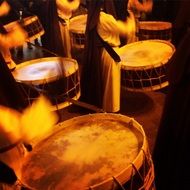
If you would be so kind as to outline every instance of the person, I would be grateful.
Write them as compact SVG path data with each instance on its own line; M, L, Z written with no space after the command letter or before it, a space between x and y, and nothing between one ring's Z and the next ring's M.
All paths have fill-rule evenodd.
M0 15L2 16L1 19L2 25L0 29L1 31L1 33L5 33L5 34L14 27L14 23L23 18L20 17L24 17L29 15L29 14L26 9L23 5L21 1L22 0L7 0L3 2L6 4L8 4L10 10L6 13L8 14ZM15 63L13 58L12 57L12 52L16 53L16 56L22 58L23 54L23 48L22 46L18 46L15 48L2 48L1 51L2 55L4 58L8 66L11 71L15 69L16 67L16 63ZM6 8L7 7L4 7L4 11ZM17 48L17 52L16 50Z
M19 110L20 111L26 107L26 105L23 100L24 100L20 91L6 63L4 58L0 51L0 81L1 79L0 88L0 105L1 105L15 109ZM8 33L2 33L0 30L0 49L4 49L4 48L8 49L23 44L27 36L26 32L18 25L16 25L14 30ZM0 168L3 169L0 173L0 177L1 183L4 179L7 180L11 184L15 182L16 178L14 172L8 166L6 167L5 163L1 161L0 164ZM0 0L0 14L1 16L8 13L10 9L10 7L8 3L4 0ZM1 23L0 22L0 27L3 27Z
M46 97L41 95L38 99L34 100L32 104L22 111L22 113L8 107L0 106L0 119L1 117L0 124L0 170L1 168L0 177L0 189L2 189L1 186L3 186L3 189L28 189L20 180L22 176L22 170L23 160L28 153L22 143L26 143L32 142L33 146L34 146L40 141L52 133L53 127L57 121L57 117L56 113L51 111L51 105L50 101ZM48 123L44 123L45 120ZM17 188L21 186L23 188Z
M153 0L146 0L142 1L136 0L129 0L128 3L128 9L131 14L134 14L134 16L136 24L136 34L133 35L133 37L131 37L131 41L129 42L133 42L138 41L139 22L141 20L146 20L146 15L144 14L148 14L151 13L153 5Z
M45 33L41 38L42 47L43 47L51 52L52 52L52 56L58 55L59 56L67 57L71 57L71 53L70 40L68 24L69 19L72 15L72 12L76 10L80 4L80 0L45 0L38 3L38 13L37 15L40 20L45 31Z
M11 53L9 48L5 46L6 47L0 46L0 50L3 57L9 68L9 69L13 70L16 66L15 62L13 61ZM8 3L6 2L8 1L3 1L0 8L0 16L2 17L8 14L11 8L10 7ZM5 28L4 28L2 24L0 27L0 32L6 34L7 32Z
M175 52L169 63L170 67L168 76L169 84L168 92L166 96L165 103L161 120L157 135L157 136L153 153L153 159L155 170L155 175L156 189L162 190L166 190L170 189L175 190L185 190L189 189L190 184L189 165L190 155L189 157L190 121L190 64L189 66L190 58L190 28L186 25L186 29L183 33L180 40ZM181 13L181 17L186 16L186 22L190 16L189 12L190 4L188 1L181 1L181 8L183 7L180 12Z
M120 20L125 22L128 18L133 19L134 25L134 30L131 30L131 34L128 34L127 38L123 36L120 36L120 47L121 47L132 42L134 42L134 40L136 33L136 28L135 17L131 14L133 14L128 8L128 4L129 0L115 0L113 1L115 10L114 13L115 11L114 17L116 20Z
M115 12L114 5L113 1L107 0L103 1L95 0L88 2L88 11L86 31L86 41L84 53L84 58L83 67L81 75L81 96L80 100L85 102L96 106L100 108L107 112L118 112L120 109L120 61L119 52L120 40L119 38L121 34L126 37L134 30L134 26L132 20L128 19L125 22L114 18Z
M17 84L8 67L4 58L0 52L0 77L1 81L0 86L0 104L20 110L26 106L25 102L19 88L18 88ZM7 33L0 33L0 49L4 50L5 49L9 49L23 44L24 43L27 36L27 34L22 28L19 24L16 24L13 31L11 31ZM4 5L2 4L6 2L4 1L0 0L0 5ZM10 8L9 6L7 3L8 8L7 12ZM2 15L2 12L0 12L0 15ZM2 27L1 23L0 27Z

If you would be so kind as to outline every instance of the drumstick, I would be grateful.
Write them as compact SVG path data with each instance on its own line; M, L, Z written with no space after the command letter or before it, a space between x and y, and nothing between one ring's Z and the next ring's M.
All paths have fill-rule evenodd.
M61 56L43 47L32 43L28 41L27 42L27 43L35 47L47 52L57 57L59 57Z
M95 106L81 101L75 100L71 98L66 98L66 100L74 104L82 107L96 112L97 113L105 113L105 111L104 110L99 108Z

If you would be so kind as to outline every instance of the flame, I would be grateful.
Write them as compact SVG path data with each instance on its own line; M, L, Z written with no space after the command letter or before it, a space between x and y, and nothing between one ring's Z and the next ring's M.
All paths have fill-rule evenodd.
M25 142L29 142L36 138L42 139L44 137L52 132L53 128L53 127L57 121L58 118L56 114L50 110L52 106L48 99L43 96L40 96L31 106L25 109L21 117L21 123L22 127L21 131L22 135L22 138Z
M58 119L57 115L53 112L51 110L52 105L51 104L48 99L43 96L40 96L37 100L33 102L33 104L25 109L22 114L15 110L2 106L0 106L0 129L1 133L7 137L11 142L16 142L17 140L21 140L24 142L29 142L36 138L41 139L52 132L54 126Z

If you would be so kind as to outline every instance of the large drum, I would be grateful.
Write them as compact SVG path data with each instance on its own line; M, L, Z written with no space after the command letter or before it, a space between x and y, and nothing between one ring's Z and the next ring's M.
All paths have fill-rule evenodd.
M28 34L27 42L28 41L32 41L36 39L44 34L44 29L39 20L37 16L31 16L24 18L20 21L14 21L8 24L7 24L4 26L7 31L9 31L13 30L16 24L19 23L20 23L23 28L25 29Z
M71 44L72 48L77 49L82 49L84 48L85 40L85 34L87 18L87 14L82 14L84 15L79 15L72 18L71 17L70 23L70 27L69 27L71 38Z
M126 46L122 47L120 56L122 61L121 72L121 85L128 90L135 91L147 91L158 90L167 86L168 86L167 69L169 60L172 56L176 48L169 42L161 40L145 40L126 45Z
M138 35L139 40L142 40L157 39L171 41L172 37L172 24L170 22L156 21L140 21L138 27L139 32Z
M40 190L54 189L59 190L104 190L127 189L137 190L138 189L154 189L154 172L153 165L149 151L145 134L140 124L133 119L119 114L92 114L74 118L60 123L57 127L57 131L34 147L34 150L28 156L23 164L22 177L22 182L35 189Z
M80 85L78 65L77 61L73 59L68 58L56 57L47 57L45 58L41 58L28 61L22 63L18 65L16 69L14 70L13 75L16 80L19 84L29 104L31 104L34 99L38 98L39 95L42 94L49 98L53 105L53 109L61 109L69 105L66 98L78 99L80 96Z

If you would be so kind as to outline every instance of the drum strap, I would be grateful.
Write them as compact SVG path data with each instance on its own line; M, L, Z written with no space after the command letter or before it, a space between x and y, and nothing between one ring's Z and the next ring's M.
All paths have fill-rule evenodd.
M58 20L64 25L66 25L66 21L62 18L59 16L58 15Z
M120 62L121 61L120 57L109 44L102 39L98 33L97 32L98 38L99 36L100 42L101 42L103 46L109 54L114 60L116 62Z
M20 141L17 141L17 142L4 147L1 147L0 150L0 154L10 150L17 146Z

